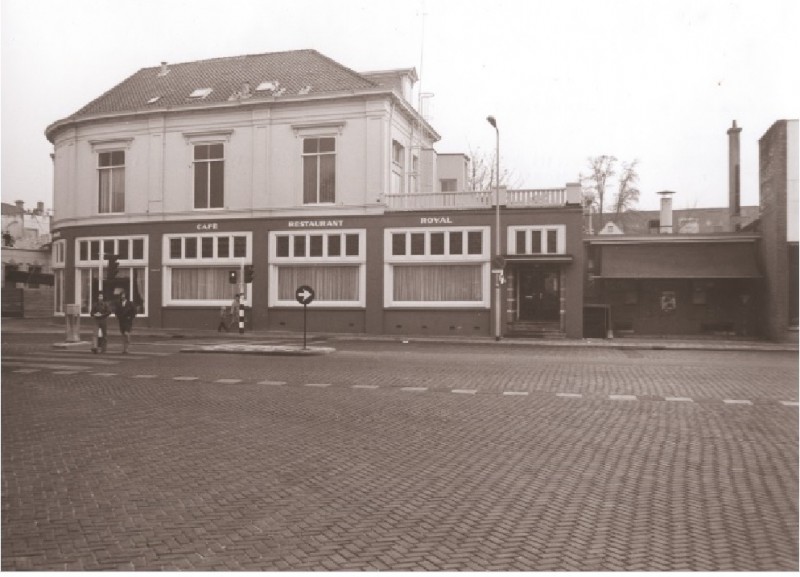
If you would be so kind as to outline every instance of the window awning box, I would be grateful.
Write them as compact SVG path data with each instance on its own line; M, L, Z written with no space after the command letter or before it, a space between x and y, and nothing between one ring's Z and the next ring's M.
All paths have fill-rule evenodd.
M624 245L603 245L599 278L638 279L701 278L758 278L762 276L757 264L755 243L727 243L638 244Z

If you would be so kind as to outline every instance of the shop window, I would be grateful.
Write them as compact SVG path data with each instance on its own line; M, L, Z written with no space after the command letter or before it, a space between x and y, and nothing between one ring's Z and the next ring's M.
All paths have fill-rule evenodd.
M352 306L363 307L365 303L366 256L363 247L364 231L327 231L323 232L271 232L269 246L273 248L270 255L269 306L299 307L294 294L298 286L310 285L315 291L315 306Z
M385 278L385 307L468 307L487 308L489 304L489 259L487 237L489 229L485 227L471 229L438 229L422 231L415 229L386 231Z
M166 285L165 305L170 306L224 306L229 303L234 293L239 291L239 284L232 285L229 281L229 271L234 270L239 271L242 264L252 264L250 233L240 234L210 233L208 234L168 235L164 240L164 274ZM245 293L244 303L248 302L249 285L245 285Z

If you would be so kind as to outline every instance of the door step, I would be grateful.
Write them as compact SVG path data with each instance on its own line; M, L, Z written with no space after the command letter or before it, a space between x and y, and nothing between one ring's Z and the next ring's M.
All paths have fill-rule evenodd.
M566 334L560 329L559 323L527 322L524 321L508 324L506 336L513 338L532 338L555 339L561 339L566 338Z

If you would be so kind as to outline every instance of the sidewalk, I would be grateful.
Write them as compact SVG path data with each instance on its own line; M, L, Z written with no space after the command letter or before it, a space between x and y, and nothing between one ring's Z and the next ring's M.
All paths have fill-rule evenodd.
M682 337L629 337L609 339L563 339L507 338L497 341L492 337L435 336L413 335L373 335L313 332L308 334L308 341L330 340L349 341L416 342L474 344L501 346L562 347L590 347L620 349L669 350L761 351L798 352L798 342L779 343L761 340L752 340L739 337L733 338L720 338L700 336ZM269 338L302 340L302 333L290 331L266 331L260 330L248 331L243 334L237 332L219 333L214 330L192 329L162 329L134 325L134 336L182 339L217 339L223 337L227 339L240 339L244 342ZM3 318L0 327L0 332L10 334L50 334L65 337L65 326L62 320L46 318L33 319ZM80 334L82 339L90 341L92 326L82 318Z

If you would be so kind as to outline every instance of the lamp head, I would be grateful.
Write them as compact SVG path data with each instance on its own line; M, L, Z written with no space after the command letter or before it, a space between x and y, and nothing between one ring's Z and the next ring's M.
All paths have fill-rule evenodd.
M490 115L488 116L487 117L487 121L495 128L497 128L496 120L494 116Z

